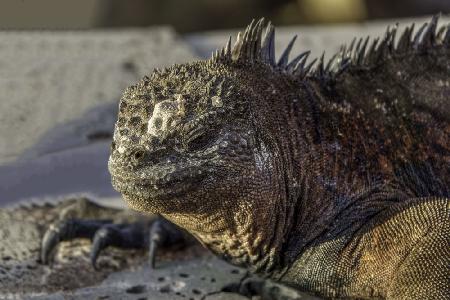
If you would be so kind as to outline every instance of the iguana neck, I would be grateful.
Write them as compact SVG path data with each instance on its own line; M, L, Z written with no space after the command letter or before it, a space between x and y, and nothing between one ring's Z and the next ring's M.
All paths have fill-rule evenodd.
M287 226L284 217L288 208L288 202L276 194L277 189L267 189L267 195L263 190L259 195L262 199L271 199L275 202L263 207L257 201L252 204L244 205L248 201L236 199L235 203L239 203L243 205L228 206L226 210L195 215L189 214L163 214L164 217L190 232L205 246L213 252L233 264L244 267L255 273L271 273L280 262L279 254L286 234Z
M386 208L393 201L397 201L402 195L389 182L389 177L383 174L378 167L367 168L364 138L361 138L361 144L350 144L345 140L348 135L369 136L363 119L354 118L352 127L339 126L352 115L345 101L334 108L331 106L337 100L332 98L333 93L314 80L299 81L286 78L277 81L269 99L266 98L260 109L262 114L269 110L273 112L271 122L261 116L265 123L266 133L272 141L271 152L277 154L276 163L285 186L280 192L290 208L280 214L286 225L285 242L283 246L283 265L288 265L309 243L330 233L337 227L344 230L358 222L363 223Z

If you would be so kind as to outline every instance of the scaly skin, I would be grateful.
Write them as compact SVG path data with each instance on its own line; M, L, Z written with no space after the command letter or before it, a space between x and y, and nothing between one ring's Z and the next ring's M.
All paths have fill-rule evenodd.
M390 29L378 46L367 49L362 40L355 49L343 50L333 72L321 61L313 72L305 66L305 54L293 64L287 63L290 46L277 64L273 58L273 27L269 25L261 47L262 20L249 26L231 50L230 43L210 60L175 66L155 73L126 90L121 100L109 164L113 184L132 208L161 215L191 233L207 247L230 262L292 286L324 297L339 298L442 299L450 296L447 280L450 276L450 208L449 204L450 164L450 30L444 26L436 32L437 17L413 38L411 28L407 29L398 43L394 43L395 31Z

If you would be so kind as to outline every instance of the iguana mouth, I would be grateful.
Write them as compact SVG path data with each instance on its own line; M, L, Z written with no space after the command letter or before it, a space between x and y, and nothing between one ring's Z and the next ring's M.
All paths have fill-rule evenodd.
M118 192L132 196L146 197L171 198L177 196L179 196L199 187L206 176L201 172L192 173L187 170L181 170L176 172L170 173L161 178L149 179L141 179L131 178L126 176L116 175L111 176L112 185Z

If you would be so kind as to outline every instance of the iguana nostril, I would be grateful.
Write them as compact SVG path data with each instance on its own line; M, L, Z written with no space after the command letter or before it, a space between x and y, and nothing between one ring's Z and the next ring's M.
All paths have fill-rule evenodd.
M133 157L135 160L139 160L143 158L144 156L144 151L140 150L136 151L135 151L133 155Z

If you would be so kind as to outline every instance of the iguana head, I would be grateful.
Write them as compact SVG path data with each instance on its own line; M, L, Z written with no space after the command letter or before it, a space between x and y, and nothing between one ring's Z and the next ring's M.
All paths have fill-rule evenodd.
M114 187L121 192L132 207L149 212L186 212L190 210L208 210L208 206L214 207L227 201L232 201L233 195L243 185L254 184L250 180L258 180L256 175L262 162L256 152L257 144L254 127L252 125L247 99L234 74L217 64L213 66L203 62L174 66L162 72L155 72L150 78L146 77L134 86L127 88L120 102L118 119L115 128L109 165Z
M256 190L255 185L270 184L260 177L268 176L265 164L268 159L267 151L257 135L258 130L254 125L251 106L255 104L252 90L248 85L248 75L252 76L251 71L245 64L252 63L249 59L254 51L259 51L261 55L261 33L263 20L256 24L252 24L243 35L239 36L236 45L232 48L229 41L226 47L209 60L173 66L163 71L156 70L150 77L146 77L137 84L126 89L120 102L118 119L116 125L109 164L113 185L121 193L131 206L139 210L163 213L202 212L209 213L227 203L245 202L246 193ZM272 41L266 47L266 52L273 48L273 27L269 26L266 40ZM272 59L273 54L266 57Z

